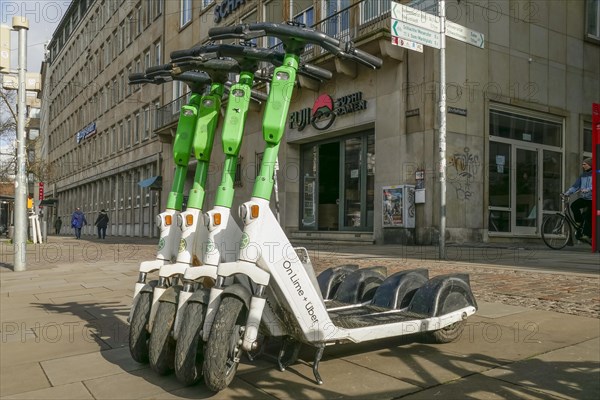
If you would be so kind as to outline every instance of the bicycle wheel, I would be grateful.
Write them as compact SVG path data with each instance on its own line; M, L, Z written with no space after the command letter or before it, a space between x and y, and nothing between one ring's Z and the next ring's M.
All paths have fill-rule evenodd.
M571 228L565 216L560 214L555 214L551 215L548 215L543 219L541 235L545 244L552 249L558 250L563 248L568 244L571 239Z

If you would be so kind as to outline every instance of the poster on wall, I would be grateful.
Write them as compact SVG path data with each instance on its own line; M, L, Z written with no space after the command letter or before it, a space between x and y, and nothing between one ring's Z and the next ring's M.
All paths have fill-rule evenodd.
M386 186L382 188L383 192L382 202L383 200L383 228L396 227L404 227L403 212L404 185L399 186Z

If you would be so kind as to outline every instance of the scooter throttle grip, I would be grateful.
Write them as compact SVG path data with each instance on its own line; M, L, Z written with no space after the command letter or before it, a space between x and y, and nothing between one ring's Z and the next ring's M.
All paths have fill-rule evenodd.
M148 79L146 78L144 73L132 73L128 75L128 80L130 85L131 84L144 83L142 82L137 82L140 81L148 81Z
M161 64L163 65L152 66L147 68L146 70L146 74L166 73L170 73L171 72L173 68L172 64Z
M193 57L195 54L197 50L196 48L189 48L191 49L177 50L173 51L170 53L170 57L172 60L187 57Z
M382 59L373 55L363 51L355 48L352 53L356 56L356 60L367 66L374 68L380 68L383 63Z
M236 38L245 39L245 34L244 32L246 25L231 25L233 26L218 27L214 27L209 29L208 34L210 38L214 40L230 38Z
M211 82L210 78L207 74L203 72L191 71L187 71L173 77L174 80L194 83L201 84L207 84Z
M332 78L332 72L328 70L321 68L311 64L304 64L299 68L299 73L321 80L328 80Z

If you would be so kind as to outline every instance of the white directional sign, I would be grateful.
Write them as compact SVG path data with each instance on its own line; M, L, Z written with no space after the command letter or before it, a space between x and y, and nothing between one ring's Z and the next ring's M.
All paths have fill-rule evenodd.
M433 15L392 1L391 12L392 18L400 21L426 29L435 32L440 32L440 21L439 17Z
M450 37L474 46L480 48L484 48L484 34L470 29L463 26L447 20L446 23L446 36Z
M392 19L392 25L391 34L394 36L416 42L431 47L440 48L440 36L439 32L435 32L430 30L424 29L418 26L412 25L398 20Z
M401 38L394 36L392 36L392 40L391 41L394 45L412 50L419 52L423 52L423 46L422 44L411 41Z

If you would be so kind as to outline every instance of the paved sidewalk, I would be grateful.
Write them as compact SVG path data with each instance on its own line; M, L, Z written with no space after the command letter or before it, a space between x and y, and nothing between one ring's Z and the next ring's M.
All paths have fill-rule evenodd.
M442 345L425 344L416 336L370 343L328 347L320 368L324 385L314 385L311 367L312 351L304 349L300 361L283 372L277 370L272 359L266 357L253 363L244 360L231 388L213 396L202 384L185 388L172 375L161 377L131 359L127 347L128 326L126 321L139 262L154 257L155 240L111 237L105 241L50 237L50 244L28 247L28 270L19 274L12 271L12 245L0 241L0 395L2 399L185 399L199 398L318 399L343 398L366 399L464 399L600 399L600 315L599 258L582 247L557 252L536 248L469 246L448 246L449 261L438 261L434 247L372 246L308 246L316 270L344 263L356 263L362 266L385 265L389 274L396 270L420 267L430 268L430 275L451 272L468 272L481 309L469 321L458 342Z

